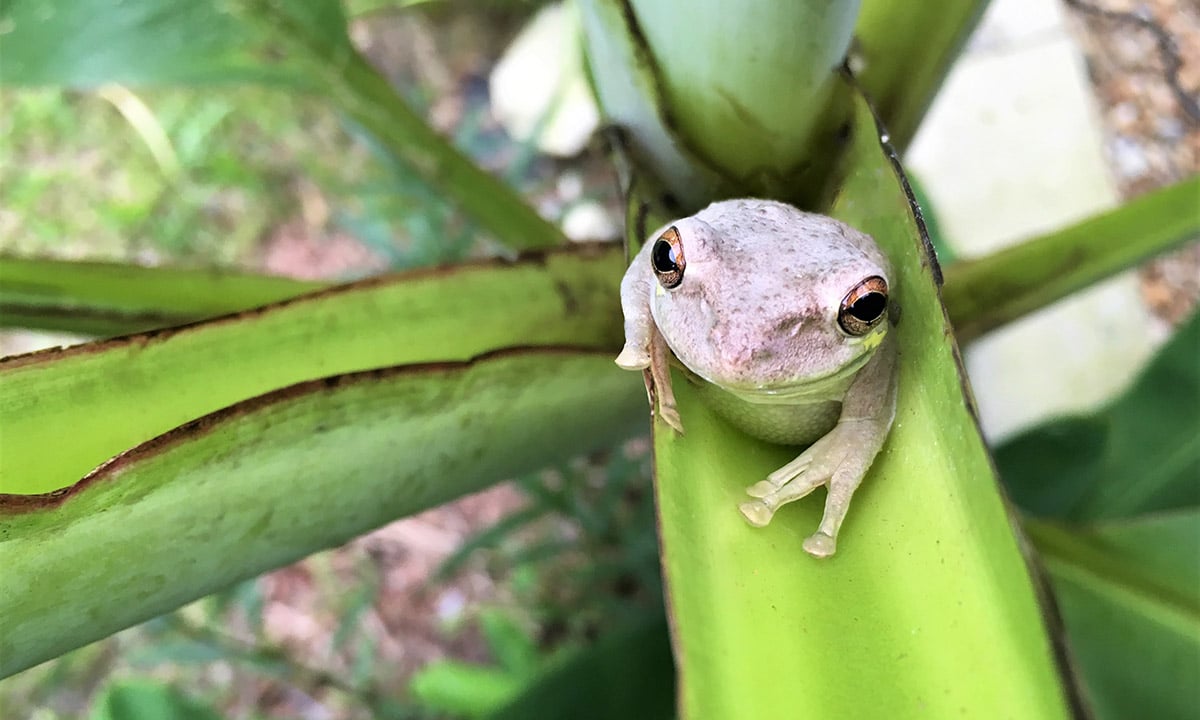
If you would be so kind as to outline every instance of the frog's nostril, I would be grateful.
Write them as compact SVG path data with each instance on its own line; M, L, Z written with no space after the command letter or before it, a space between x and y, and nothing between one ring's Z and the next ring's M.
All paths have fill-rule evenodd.
M800 331L804 322L804 317L801 315L789 315L778 320L772 327L773 335L780 336L795 337Z
M777 352L775 348L771 346L760 346L751 350L750 355L750 361L758 366L774 360L777 356Z

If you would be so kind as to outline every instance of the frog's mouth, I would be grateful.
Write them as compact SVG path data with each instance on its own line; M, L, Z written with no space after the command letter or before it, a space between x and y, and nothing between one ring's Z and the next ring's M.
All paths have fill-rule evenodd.
M805 401L836 400L840 401L853 378L869 361L873 355L869 348L865 348L863 353L850 362L827 374L800 380L757 384L721 382L701 376L693 371L691 374L748 402L759 404L797 404Z

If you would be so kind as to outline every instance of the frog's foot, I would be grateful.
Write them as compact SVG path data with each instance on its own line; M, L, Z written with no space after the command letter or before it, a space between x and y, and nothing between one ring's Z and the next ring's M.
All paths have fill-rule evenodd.
M833 555L836 550L836 539L822 531L818 531L803 541L803 549L812 556L818 558L824 558Z
M746 488L746 493L752 497L763 498L777 491L788 483L800 478L812 463L812 455L806 452L789 463L768 475L766 479Z
M758 499L739 504L739 509L749 523L757 527L762 527L768 524L777 509L783 505L803 498L825 483L826 478L816 473L806 473L802 470L791 475L791 479L776 487L772 477L748 488L747 492L753 496L764 484L769 487ZM803 458L799 458L784 468L788 468ZM807 468L807 462L802 466Z
M770 506L762 500L755 500L739 504L739 510L747 521L747 522L756 527L763 527L769 524L772 518L776 508Z

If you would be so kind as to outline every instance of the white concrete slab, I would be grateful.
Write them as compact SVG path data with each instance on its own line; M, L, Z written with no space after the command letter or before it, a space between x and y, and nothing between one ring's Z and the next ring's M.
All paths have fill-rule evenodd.
M908 153L907 165L923 181L950 244L963 256L978 256L1113 207L1119 200L1103 151L1103 139L1081 52L1066 31L1061 5L1043 0L995 0L947 81ZM1135 277L1128 273L1002 329L966 348L965 356L987 436L996 440L1045 417L1089 409L1123 388L1151 354L1163 332L1141 301Z

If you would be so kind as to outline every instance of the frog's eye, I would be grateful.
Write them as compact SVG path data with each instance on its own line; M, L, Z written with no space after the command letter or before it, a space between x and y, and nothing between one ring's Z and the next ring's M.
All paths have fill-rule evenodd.
M842 300L838 315L838 324L845 333L852 336L863 336L882 321L886 314L888 289L886 281L882 277L874 276L862 281L849 292Z
M681 238L677 229L673 226L664 231L654 243L650 257L652 266L659 282L664 289L673 289L681 283L686 265Z

